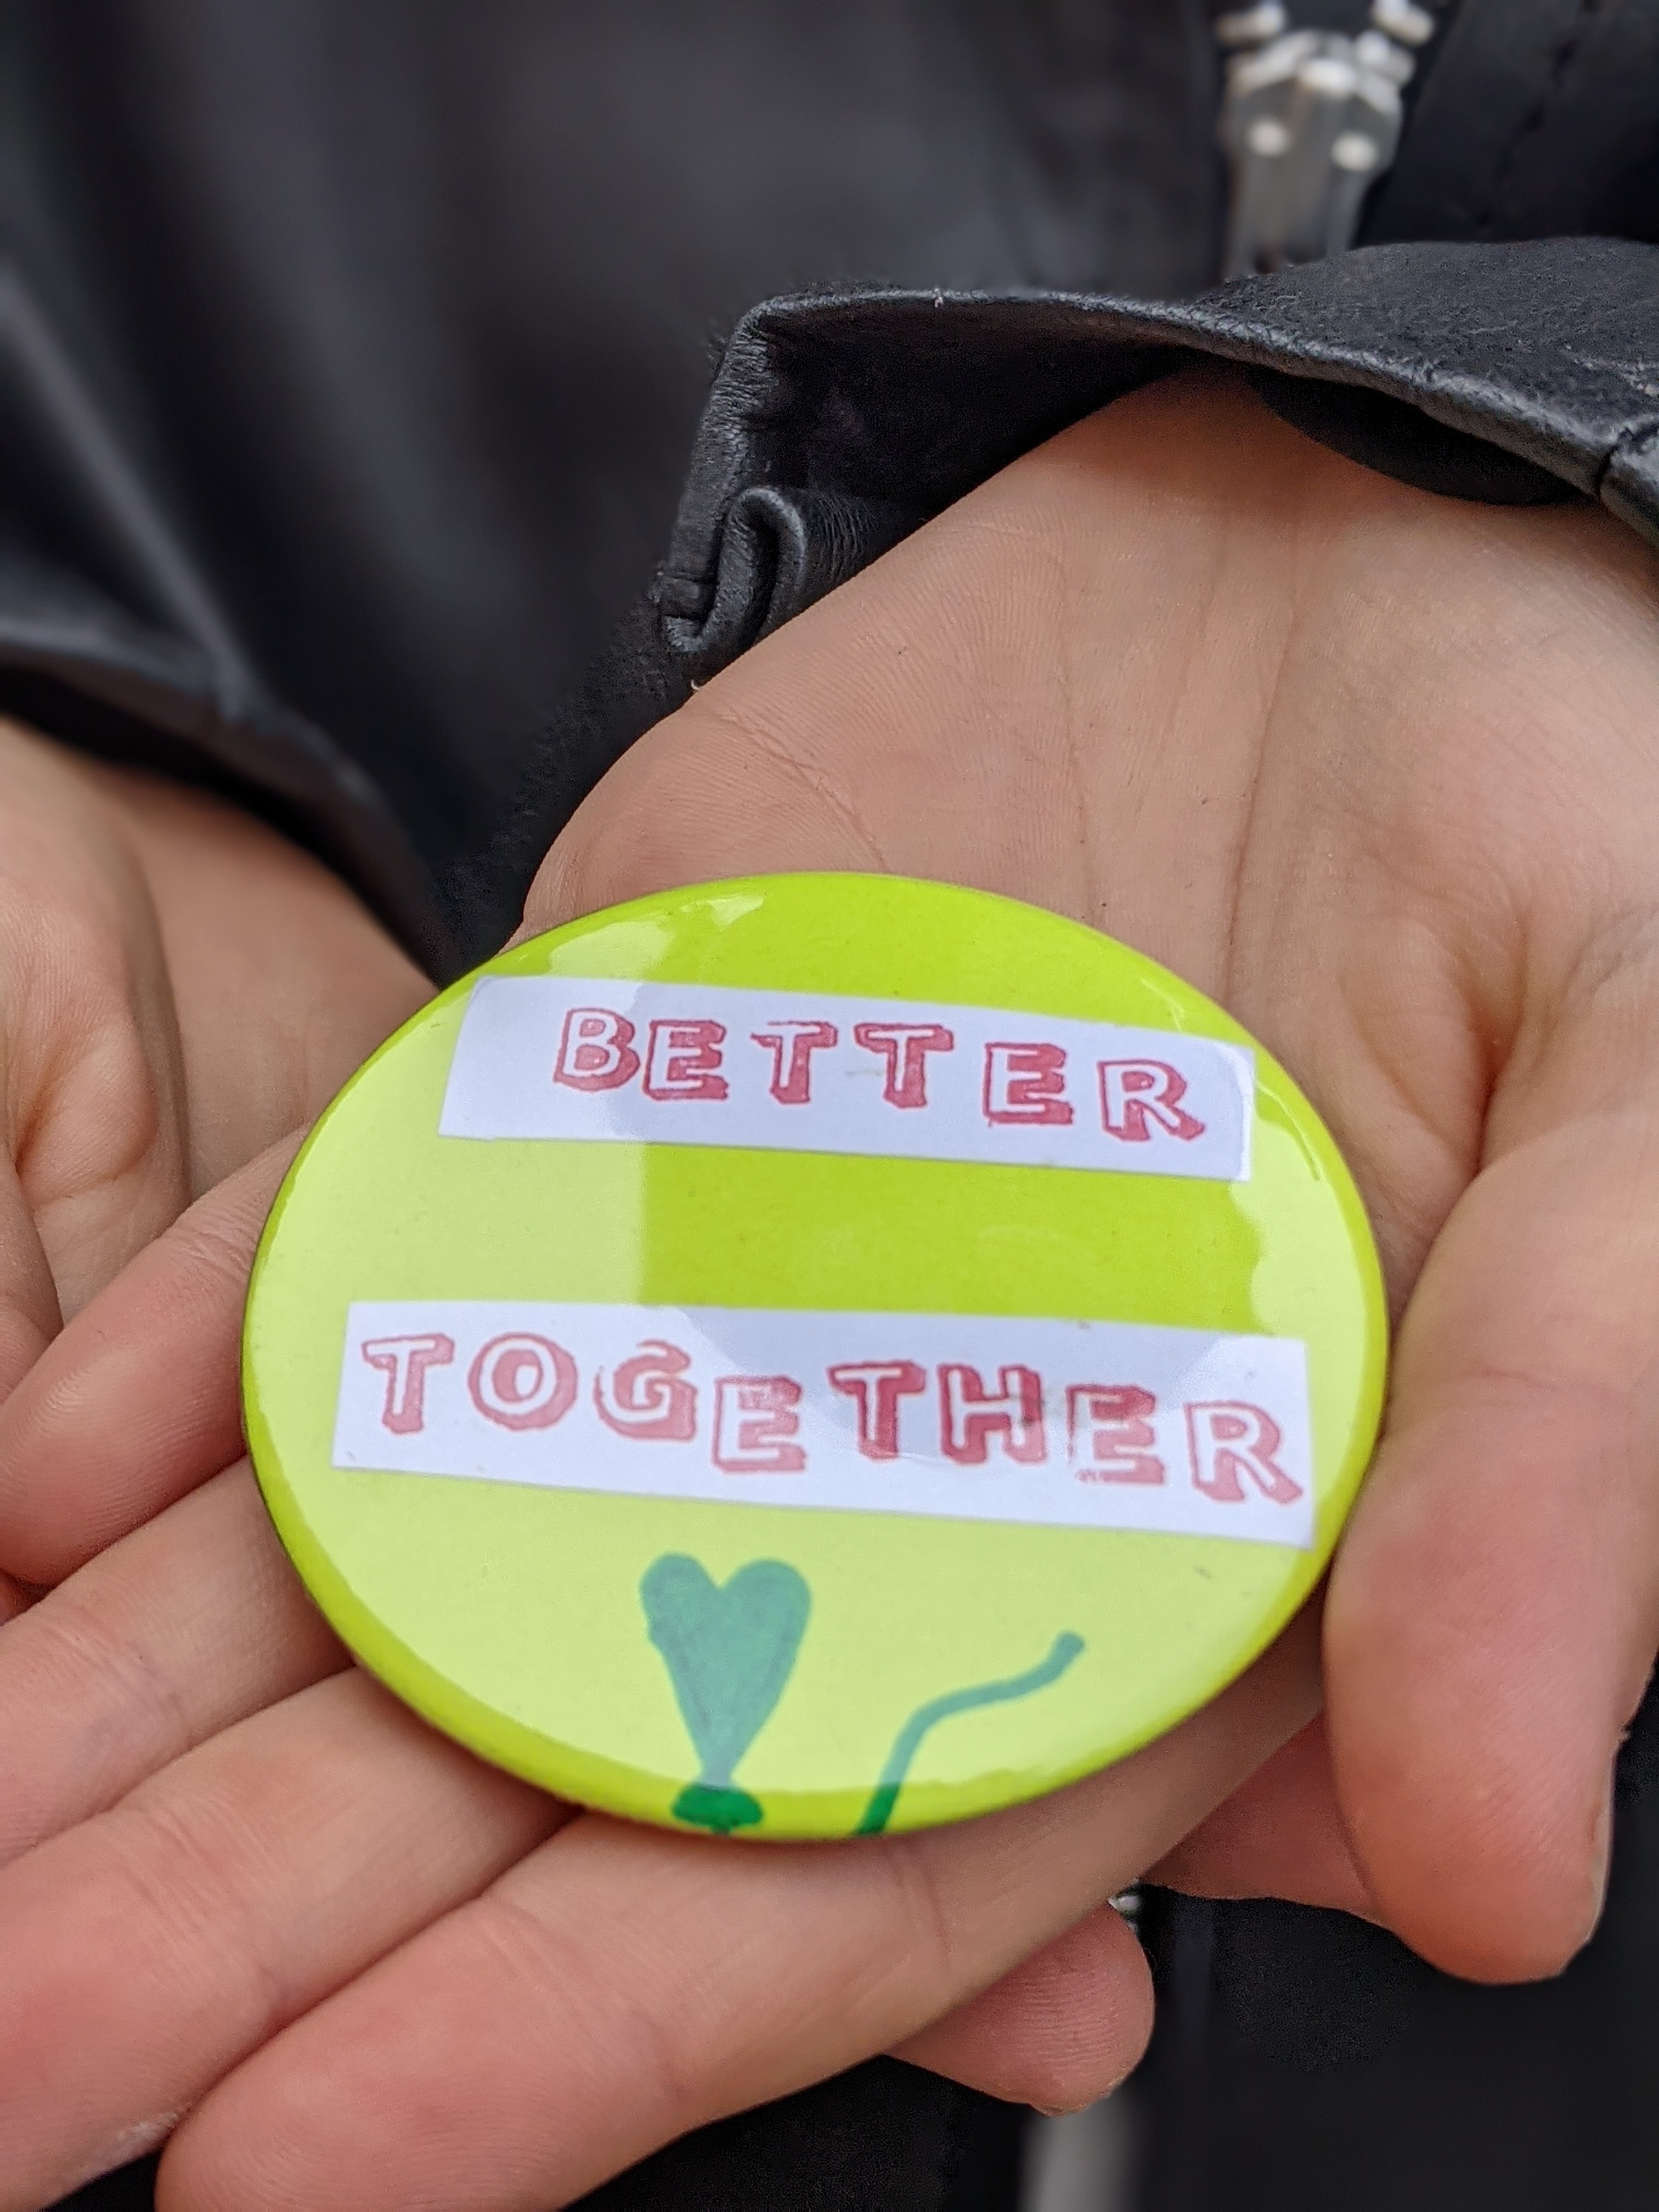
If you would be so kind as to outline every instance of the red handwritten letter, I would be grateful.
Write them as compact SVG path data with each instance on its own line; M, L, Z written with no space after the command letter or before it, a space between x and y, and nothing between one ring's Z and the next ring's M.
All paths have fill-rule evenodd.
M717 1381L713 1460L724 1473L800 1473L806 1466L805 1451L793 1440L799 1435L799 1421L794 1410L803 1395L800 1383L787 1376L725 1376Z
M1080 1480L1158 1485L1165 1480L1164 1464L1152 1451L1157 1439L1150 1421L1157 1408L1153 1394L1133 1385L1079 1384L1067 1389L1068 1446Z
M588 1093L620 1088L633 1079L640 1069L640 1057L631 1048L635 1034L634 1024L624 1017L605 1008L575 1007L567 1013L552 1077L556 1083Z
M900 1396L922 1393L926 1387L926 1370L918 1364L909 1360L838 1364L826 1370L831 1387L839 1393L854 1397L858 1404L858 1449L866 1459L891 1462L899 1456L898 1427Z
M811 1054L817 1050L834 1048L840 1039L837 1029L829 1023L804 1019L781 1019L771 1024L766 1030L752 1033L752 1041L772 1052L774 1065L769 1087L771 1097L782 1105L803 1105L811 1103Z
M550 1339L529 1333L508 1333L488 1341L473 1363L468 1376L469 1391L477 1410L495 1424L517 1432L551 1427L568 1411L576 1396L577 1370L570 1353Z
M398 1435L417 1433L423 1428L425 1379L428 1368L451 1363L456 1347L448 1334L434 1333L364 1341L360 1349L366 1362L388 1376L381 1419L383 1427Z
M1267 1500L1279 1504L1290 1504L1302 1495L1302 1488L1276 1463L1273 1455L1282 1443L1281 1431L1267 1412L1244 1402L1216 1402L1189 1405L1186 1413L1193 1481L1200 1491L1218 1502L1243 1502L1247 1479Z
M1152 1060L1121 1060L1098 1063L1103 1123L1106 1132L1124 1141L1143 1143L1152 1139L1151 1121L1175 1138L1189 1142L1204 1133L1205 1125L1179 1105L1187 1088L1185 1080L1172 1065Z
M1001 1367L997 1394L989 1393L980 1373L969 1364L946 1364L939 1369L941 1413L941 1450L946 1457L960 1464L984 1464L991 1436L999 1436L1007 1457L1026 1465L1042 1462L1046 1457L1042 1378L1036 1370L1019 1364Z
M726 1032L723 1024L711 1020L683 1021L666 1019L650 1023L644 1091L653 1100L725 1100L728 1095L728 1083L719 1073Z
M594 1378L593 1401L601 1420L613 1431L633 1440L692 1441L696 1429L696 1392L694 1385L683 1379L692 1361L682 1349L662 1340L647 1340L635 1355L619 1364L609 1386L602 1370Z
M956 1039L951 1030L936 1024L862 1023L854 1025L854 1037L860 1047L885 1057L886 1071L883 1096L887 1104L903 1109L919 1109L926 1107L926 1054L954 1050Z
M983 1114L989 1123L1009 1125L1069 1126L1073 1119L1073 1108L1064 1099L1066 1054L1062 1048L1048 1043L988 1042L982 1091Z

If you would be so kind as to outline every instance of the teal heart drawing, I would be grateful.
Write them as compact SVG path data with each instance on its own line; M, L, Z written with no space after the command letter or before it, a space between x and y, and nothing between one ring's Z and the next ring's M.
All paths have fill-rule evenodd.
M732 1784L732 1771L772 1713L793 1670L811 1605L808 1585L796 1569L779 1560L751 1560L718 1586L698 1561L684 1554L666 1554L653 1562L641 1580L640 1591L650 1638L665 1660L681 1712L699 1761L699 1776L676 1800L674 1812L681 1820L725 1833L762 1820L761 1803Z

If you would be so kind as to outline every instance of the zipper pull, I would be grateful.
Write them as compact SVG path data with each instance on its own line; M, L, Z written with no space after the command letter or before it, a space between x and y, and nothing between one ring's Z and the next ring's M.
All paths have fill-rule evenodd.
M1416 70L1419 52L1436 33L1437 18L1413 0L1371 0L1370 27L1354 39L1334 33L1291 30L1284 6L1269 3L1223 15L1214 22L1217 39L1230 52L1218 137L1231 165L1231 202L1223 276L1228 279L1326 258L1352 246L1365 195L1395 158L1403 122L1401 92Z

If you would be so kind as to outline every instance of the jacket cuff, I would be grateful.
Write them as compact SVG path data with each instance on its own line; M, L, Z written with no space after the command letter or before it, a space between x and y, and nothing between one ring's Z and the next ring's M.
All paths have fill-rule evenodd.
M1108 297L875 291L778 299L747 314L726 349L696 444L658 601L665 647L699 681L1012 459L1068 424L1198 354L1229 360L1256 372L1276 405L1322 441L1424 489L1508 502L1587 495L1659 543L1659 246L1577 238L1504 245L1430 243L1376 247L1236 283L1188 302L1145 304Z
M413 846L374 784L313 725L283 706L246 669L196 639L137 619L76 574L54 569L11 553L0 570L0 713L102 759L160 772L234 801L311 851L343 877L428 972L441 978L460 963L453 927Z
M1420 243L1378 246L1232 284L1189 302L1148 304L1108 297L873 290L780 298L749 313L726 348L697 437L669 555L656 586L553 731L484 869L521 884L574 805L628 744L718 670L1013 459L1088 413L1199 355L1242 363L1279 410L1321 441L1397 477L1449 495L1512 502L1591 496L1659 544L1659 246L1607 239L1557 239L1513 244Z
M276 700L252 670L153 487L133 466L39 301L14 272L0 269L0 410L10 453L55 465L66 510L95 518L99 556L77 565L44 556L27 543L0 543L0 712L98 757L162 772L237 801L332 866L432 974L444 976L460 964L457 931L415 846L374 783L319 728Z

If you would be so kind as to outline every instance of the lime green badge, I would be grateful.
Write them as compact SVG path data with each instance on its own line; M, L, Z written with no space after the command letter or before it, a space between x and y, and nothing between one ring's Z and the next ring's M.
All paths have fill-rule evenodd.
M1372 1448L1385 1365L1382 1293L1364 1211L1328 1135L1286 1075L1214 1006L1154 963L1079 925L993 896L883 877L792 876L704 886L604 913L501 955L416 1017L349 1085L311 1137L276 1205L255 1270L244 1340L247 1434L275 1523L319 1604L365 1664L428 1719L486 1757L572 1799L665 1825L769 1838L842 1835L948 1821L1050 1790L1140 1746L1214 1695L1273 1638L1320 1577Z

